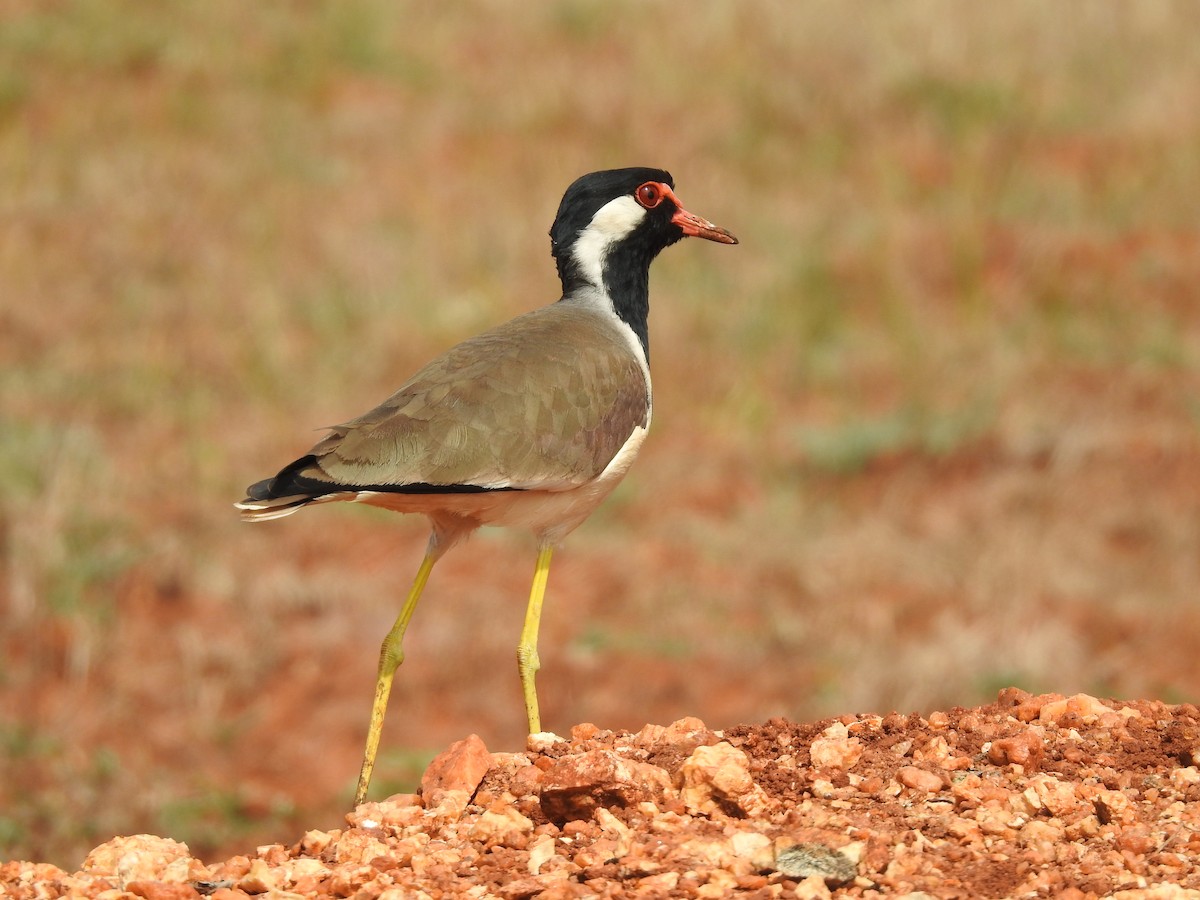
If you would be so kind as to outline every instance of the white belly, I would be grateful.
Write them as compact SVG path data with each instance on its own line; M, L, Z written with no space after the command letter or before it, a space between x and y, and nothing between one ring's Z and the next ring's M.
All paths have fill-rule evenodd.
M577 488L555 491L497 491L451 494L412 494L364 491L351 495L342 494L328 495L330 500L341 499L352 500L400 512L424 514L430 517L438 536L439 550L443 552L471 531L482 525L525 528L533 532L541 545L555 545L582 523L621 481L635 458L648 430L640 427L635 429L621 449L597 478Z

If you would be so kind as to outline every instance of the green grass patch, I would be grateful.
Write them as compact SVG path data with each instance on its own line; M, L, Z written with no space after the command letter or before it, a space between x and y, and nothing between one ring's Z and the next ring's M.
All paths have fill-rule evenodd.
M878 459L908 452L936 458L947 455L968 445L983 436L994 421L995 411L988 403L977 403L947 413L936 413L918 408L907 408L877 416L859 417L828 427L800 426L795 431L796 441L807 464L817 470L840 475L849 475L859 472Z
M375 771L372 780L372 796L388 796L398 793L415 793L420 785L421 776L440 750L405 748L403 749L384 749L379 754ZM344 793L347 798L352 798L357 781L357 776L353 783L349 783Z

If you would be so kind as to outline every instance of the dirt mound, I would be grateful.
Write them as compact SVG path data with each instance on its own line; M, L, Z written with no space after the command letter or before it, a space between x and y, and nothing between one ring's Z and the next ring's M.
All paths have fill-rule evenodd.
M295 844L258 847L254 854L205 865L178 842L146 835L117 838L95 849L73 875L46 864L13 861L0 867L0 885L14 898L81 896L233 897L270 893L274 896L458 896L516 898L608 896L693 897L849 897L923 893L934 897L1200 897L1200 710L1150 701L1124 703L1005 690L991 706L918 715L850 716L805 725L781 720L714 733L695 718L618 734L579 724L568 737L533 735L525 753L490 753L476 735L453 744L426 771L419 793L364 804L348 815L346 829L306 832Z

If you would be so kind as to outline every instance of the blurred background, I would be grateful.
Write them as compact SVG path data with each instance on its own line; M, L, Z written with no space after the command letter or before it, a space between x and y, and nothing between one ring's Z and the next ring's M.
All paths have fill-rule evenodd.
M251 527L230 504L337 424L381 401L424 361L459 340L558 296L546 233L564 188L582 172L627 164L668 167L688 208L736 232L738 248L689 241L663 255L652 273L655 424L630 477L556 557L543 624L539 686L545 726L564 733L579 721L629 730L694 714L712 727L859 712L920 711L986 702L1002 687L1195 702L1200 681L1200 13L1192 3L957 4L516 2L333 0L284 3L6 0L0 19L0 855L77 866L88 849L117 833L159 832L209 859L341 824L357 775L378 650L425 548L425 521L345 506ZM473 731L494 751L522 749L525 723L513 658L536 553L529 535L485 531L439 563L407 640L372 795L409 788L431 755Z

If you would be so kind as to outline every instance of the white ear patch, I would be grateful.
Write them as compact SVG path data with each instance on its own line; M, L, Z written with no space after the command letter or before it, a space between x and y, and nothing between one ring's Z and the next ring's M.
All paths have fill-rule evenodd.
M644 219L647 211L631 196L622 196L607 203L596 212L588 225L580 234L573 247L573 255L578 266L590 282L597 287L603 287L602 276L604 260L611 246L627 237Z

